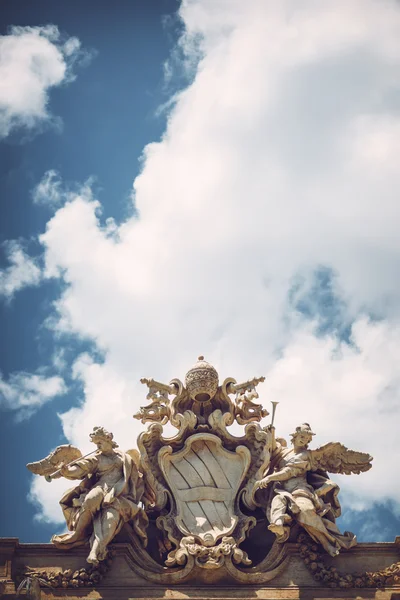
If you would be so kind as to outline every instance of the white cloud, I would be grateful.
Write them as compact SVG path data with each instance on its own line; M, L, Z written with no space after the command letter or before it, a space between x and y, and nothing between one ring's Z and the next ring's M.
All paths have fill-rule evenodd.
M145 147L142 172L134 183L134 201L140 217L127 219L112 237L101 223L101 207L86 187L56 212L41 239L45 252L47 276L61 275L67 284L57 304L59 328L93 340L105 354L102 365L85 356L76 361L74 375L83 382L85 401L62 416L64 430L71 442L88 447L88 434L94 425L106 424L122 447L133 446L141 426L129 418L145 400L145 390L136 383L143 375L163 380L183 375L201 352L216 366L222 378L232 375L241 380L257 373L270 375L260 390L264 401L280 400L277 422L279 435L287 435L298 422L309 421L318 434L316 444L332 439L374 454L374 467L369 473L348 478L343 484L349 494L362 495L367 503L383 496L398 498L398 481L391 475L397 469L394 439L395 415L399 409L400 293L398 270L400 250L398 197L400 172L393 168L400 124L393 94L400 65L400 7L393 1L366 0L363 4L340 0L333 5L316 1L270 3L214 0L194 0L182 4L181 14L187 32L181 43L193 64L200 58L194 80L176 99L162 141ZM312 272L322 264L337 272L337 290L343 300L342 319L352 324L352 343L339 342L332 335L316 336L314 324L301 317L288 300L288 292L298 272ZM363 315L373 313L382 319L376 324ZM46 505L46 493L38 492L38 497Z
M37 506L39 510L34 519L39 522L52 523L59 523L60 527L53 533L63 533L62 523L65 531L66 527L65 522L63 518L59 502L66 490L65 479L58 479L52 480L50 484L42 477L32 476L31 488L28 496L28 500ZM42 510L43 500L45 503L45 510ZM37 457L38 459L44 457Z
M4 410L11 410L16 412L18 421L27 418L39 409L42 405L56 397L66 392L66 386L62 378L55 376L47 377L41 374L19 372L10 374L7 382L0 374L0 407Z
M23 249L20 243L14 240L6 243L6 250L9 266L0 271L0 294L7 299L11 299L16 292L25 287L38 285L42 279L42 272L35 259L28 256Z
M72 68L75 62L79 59L87 57L88 53L81 50L80 41L74 37L70 37L63 42L58 28L53 24L40 27L12 27L9 34L0 36L0 138L6 137L12 130L22 127L32 129L38 125L51 121L52 117L48 107L50 89L74 79Z
M43 176L41 180L33 191L33 199L34 203L39 204L49 205L54 207L60 204L63 197L62 184L60 176L58 172L54 170L48 170Z
M359 318L351 328L351 344L340 342L333 336L315 337L311 329L303 328L295 332L282 357L277 361L269 372L267 399L280 401L276 419L277 427L283 426L286 432L297 423L308 421L317 435L314 443L321 444L330 441L340 441L349 447L370 453L374 457L373 468L367 473L357 476L335 476L341 487L356 495L354 502L355 507L359 498L382 500L386 498L398 498L399 482L391 475L396 468L396 455L393 446L396 437L400 411L400 377L398 371L400 356L400 325L386 322L373 323L365 318Z

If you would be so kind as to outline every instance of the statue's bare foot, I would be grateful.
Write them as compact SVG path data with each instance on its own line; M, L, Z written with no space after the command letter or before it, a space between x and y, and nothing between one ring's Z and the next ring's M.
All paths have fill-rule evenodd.
M107 556L107 549L103 549L105 550L100 550L98 553L98 560L101 561L105 560Z
M281 543L286 542L289 536L290 528L279 523L273 523L268 526L269 530L273 532L276 536L278 542Z
M90 553L86 560L89 563L95 565L93 566L98 566L99 564L99 562L96 556L91 553Z
M327 549L328 554L333 557L337 556L340 552L340 549L330 544L328 544L326 549Z

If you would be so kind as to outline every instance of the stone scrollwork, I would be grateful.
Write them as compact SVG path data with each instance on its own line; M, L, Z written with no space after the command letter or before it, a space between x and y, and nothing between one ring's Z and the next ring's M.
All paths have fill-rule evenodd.
M140 383L147 385L149 389L149 391L146 398L152 402L146 407L140 407L140 410L133 416L144 424L147 422L158 422L164 425L167 423L170 417L170 409L169 394L173 393L174 389L173 387L160 383L152 379L142 378Z
M233 382L229 383L228 393L236 393L235 402L236 406L235 415L236 420L241 426L253 421L258 422L269 414L267 410L260 404L255 403L254 400L259 398L259 395L255 387L260 383L265 381L265 377L255 378L240 384Z
M158 457L159 463L175 500L175 509L173 513L173 519L177 528L188 536L181 539L178 557L174 551L170 553L167 562L168 566L172 566L187 552L201 558L200 564L206 567L215 566L216 559L232 553L236 548L229 536L235 529L241 519L243 523L242 527L248 527L252 521L251 517L246 519L239 509L235 501L237 492L250 465L251 455L247 447L238 445L234 453L222 448L222 440L212 434L198 433L187 439L182 450L174 452L171 446L161 448ZM248 562L247 556L243 553L244 560ZM193 541L188 546L188 540Z
M258 422L269 413L252 401L258 397L255 387L265 378L255 378L239 385L231 377L219 385L217 371L201 357L185 377L185 385L175 378L168 386L174 397L170 405L170 423L178 429L176 436L164 438L161 422L151 424L138 438L142 472L146 474L146 480L152 502L148 507L157 517L157 527L163 531L171 548L164 564L171 568L187 564L190 557L194 557L193 566L217 569L228 561L233 565L250 566L252 562L240 546L256 523L255 516L245 513L246 505L241 499L247 488L251 489L269 465L273 434L263 430ZM243 435L238 437L231 434L226 428L235 421L240 425L247 424Z
M219 568L225 563L225 557L231 557L233 563L238 565L242 563L247 566L251 566L251 562L245 552L239 548L235 539L230 536L224 536L219 544L209 547L196 543L195 539L192 535L182 538L179 549L171 552L169 557L166 562L166 566L172 566L185 564L189 555L194 556L196 565L201 567L210 569Z

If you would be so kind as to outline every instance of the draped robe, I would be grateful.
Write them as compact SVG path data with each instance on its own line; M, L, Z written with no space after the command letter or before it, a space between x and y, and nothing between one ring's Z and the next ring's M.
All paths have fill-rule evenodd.
M348 549L356 544L356 538L352 533L348 532L341 534L335 523L335 519L341 515L341 509L338 494L340 490L339 486L331 480L326 472L320 470L316 471L311 470L311 450L306 450L296 455L293 448L286 448L278 445L273 454L269 469L270 473L284 470L288 479L274 482L267 492L266 513L268 520L272 523L281 518L287 526L294 520L301 525L314 540L319 543L329 554L334 555L342 548Z
M129 454L114 449L115 455L114 460L104 465L100 452L93 456L77 461L74 465L77 469L75 474L70 478L83 480L77 486L67 491L59 501L70 533L53 536L52 541L58 548L66 549L85 544L93 539L94 529L101 531L102 520L106 509L102 501L108 492L113 492L114 498L113 502L106 507L118 511L118 521L114 536L120 531L124 523L131 522L134 530L146 547L147 542L146 528L148 523L148 517L142 508L138 505L144 490L143 478ZM80 520L84 512L91 510L87 495L93 490L92 496L101 495L99 505L93 515L91 524L83 528L79 526Z

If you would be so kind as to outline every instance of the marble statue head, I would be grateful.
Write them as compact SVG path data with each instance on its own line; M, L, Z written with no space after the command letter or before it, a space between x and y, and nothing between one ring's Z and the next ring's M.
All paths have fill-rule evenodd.
M102 441L108 442L113 448L118 447L118 445L113 439L113 434L109 432L103 427L94 427L93 431L90 435L90 438L93 443L97 444Z
M304 423L299 426L297 426L295 432L290 435L293 444L296 439L301 437L305 440L309 440L308 441L304 443L309 443L315 434L311 429L310 425L308 423Z

